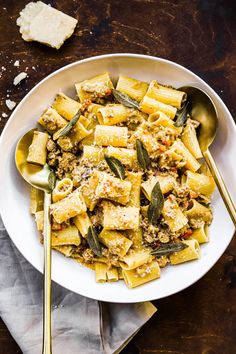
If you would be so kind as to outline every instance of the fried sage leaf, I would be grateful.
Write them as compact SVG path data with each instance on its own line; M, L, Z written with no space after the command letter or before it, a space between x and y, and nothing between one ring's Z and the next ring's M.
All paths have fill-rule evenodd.
M149 157L148 153L142 142L138 138L136 141L136 145L137 155L138 161L141 167L145 170L146 170L150 167L151 163L151 161Z
M48 184L51 191L54 189L56 182L56 177L53 171L51 170L48 177Z
M54 139L55 140L56 140L61 137L66 136L71 130L77 122L80 117L81 113L81 112L79 109L78 111L75 115L62 130L61 129L58 133L56 132L53 137Z
M112 91L113 95L118 102L129 108L134 108L139 110L139 103L126 94L119 91L120 90L113 89Z
M110 157L106 155L105 154L104 158L111 170L116 176L117 177L123 180L125 177L125 169L123 165L120 161L120 160L114 157Z
M163 256L168 255L174 252L178 252L183 250L189 246L181 242L177 242L179 243L174 243L164 244L157 248L151 251L151 254L159 257Z
M151 224L156 225L160 216L161 211L164 205L164 197L161 190L159 181L157 182L153 188L151 194L151 200L148 209L147 213L148 217L148 220Z
M189 102L188 100L178 112L177 110L177 118L174 124L177 127L181 127L186 123L187 117L189 106Z
M99 257L103 256L102 255L102 251L100 242L99 242L97 234L95 229L93 228L95 227L90 226L88 230L87 236L86 238L89 246L92 251Z

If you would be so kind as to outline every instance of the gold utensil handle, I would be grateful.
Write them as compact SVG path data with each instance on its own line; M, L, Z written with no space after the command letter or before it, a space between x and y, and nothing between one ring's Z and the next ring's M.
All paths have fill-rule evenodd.
M49 209L51 202L51 194L46 192L45 191L44 198L44 300L43 307L44 305L43 316L43 347L42 354L51 354L51 295L51 226Z
M236 228L236 210L232 200L224 182L222 177L214 160L209 150L207 150L203 153L206 161L214 179L227 209L233 222Z

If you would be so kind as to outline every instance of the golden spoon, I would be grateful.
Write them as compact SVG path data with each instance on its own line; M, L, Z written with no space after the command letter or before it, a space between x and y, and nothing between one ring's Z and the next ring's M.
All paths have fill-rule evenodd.
M218 114L215 106L208 94L202 90L198 88L190 86L184 86L179 89L187 93L190 103L190 116L195 120L199 121L200 125L197 131L197 134L200 147L207 164L210 170L218 188L222 198L228 211L235 226L236 226L236 210L222 177L212 156L208 148L209 148L213 141L216 135L218 126Z
M49 209L51 202L51 194L55 181L55 176L47 164L42 167L34 164L29 163L26 161L28 154L30 144L31 145L35 128L28 132L18 141L15 152L15 161L17 169L26 182L35 188L44 191L44 229L43 233L44 237L44 297L43 326L43 347L42 354L51 354L51 227Z

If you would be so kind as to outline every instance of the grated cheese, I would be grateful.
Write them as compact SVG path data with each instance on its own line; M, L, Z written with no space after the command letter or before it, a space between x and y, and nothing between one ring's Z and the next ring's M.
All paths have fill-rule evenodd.
M11 110L16 106L16 102L9 99L8 98L5 102L7 107L8 107L9 110Z
M22 72L18 74L14 79L13 84L16 86L17 85L23 80L27 77L27 73L23 72Z

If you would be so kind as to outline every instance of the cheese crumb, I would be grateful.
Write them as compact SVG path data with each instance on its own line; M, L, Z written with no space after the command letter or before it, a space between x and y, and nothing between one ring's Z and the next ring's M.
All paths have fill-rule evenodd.
M17 20L17 24L20 28L20 33L22 34L22 38L26 41L37 41L44 44L48 45L54 48L59 49L67 38L69 38L73 33L78 21L72 17L71 17L40 1L35 2L31 2L26 5L24 9L20 12L20 16Z
M23 72L22 72L18 74L14 79L13 84L16 86L17 85L23 80L27 77L27 73Z
M20 65L20 64L19 60L16 60L13 65L16 67L19 67Z
M9 110L11 110L16 106L16 102L9 99L8 98L5 102L7 107L8 107Z

